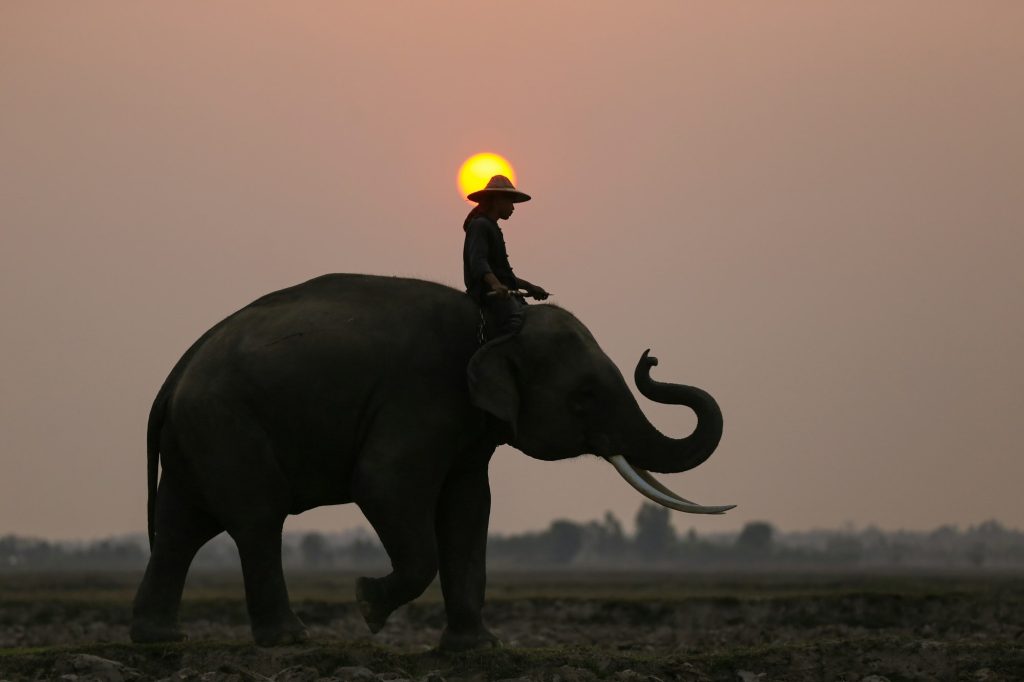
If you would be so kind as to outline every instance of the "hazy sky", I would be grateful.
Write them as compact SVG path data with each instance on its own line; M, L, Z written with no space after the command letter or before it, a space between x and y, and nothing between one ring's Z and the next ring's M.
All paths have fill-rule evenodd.
M521 188L535 196L505 225L511 259L519 274L542 285L584 321L627 376L645 347L661 359L654 378L700 385L719 399L726 433L717 454L693 472L662 477L683 496L708 504L740 504L724 517L673 516L676 527L713 533L764 518L787 530L855 523L918 529L990 519L1024 527L1024 39L1024 3L591 2L277 3L2 2L0 15L0 531L64 538L136 531L145 527L145 425L152 398L178 357L209 326L262 294L332 271L415 276L461 286L462 222L467 206L456 192L455 171L472 152L496 151L513 161ZM493 532L543 528L552 518L591 519L610 509L630 524L641 499L602 461L589 457L552 465L501 447L492 463ZM341 529L365 522L352 505L316 510L290 520L287 528ZM689 432L692 414L641 400L653 421L672 436Z

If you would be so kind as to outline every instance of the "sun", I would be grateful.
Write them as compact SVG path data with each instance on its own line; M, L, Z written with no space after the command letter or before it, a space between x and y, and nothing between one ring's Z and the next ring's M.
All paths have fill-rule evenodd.
M460 194L464 199L469 194L486 186L491 177L495 175L505 175L515 186L516 182L515 172L508 160L498 154L487 152L476 154L468 158L461 166L458 172L457 181Z

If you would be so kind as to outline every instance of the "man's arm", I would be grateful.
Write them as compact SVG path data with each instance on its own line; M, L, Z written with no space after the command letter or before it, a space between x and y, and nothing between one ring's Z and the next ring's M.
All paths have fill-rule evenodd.
M487 272L483 277L484 282L488 285L490 289L494 292L501 298L506 298L510 296L508 287L501 283L495 275L491 272Z
M464 258L468 267L470 281L479 281L491 272L488 257L490 246L488 236L485 229L479 224L471 223L467 230L465 242Z

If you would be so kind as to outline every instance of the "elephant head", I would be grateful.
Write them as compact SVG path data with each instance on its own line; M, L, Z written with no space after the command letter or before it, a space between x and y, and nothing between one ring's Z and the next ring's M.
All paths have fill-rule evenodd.
M699 388L653 381L648 373L658 361L645 351L636 367L634 381L643 395L656 402L684 405L695 411L699 422L691 435L677 440L663 435L647 420L617 367L602 350L587 328L567 311L551 304L527 307L522 330L516 335L498 339L480 348L467 367L472 402L508 426L508 443L530 456L544 460L556 460L592 453L608 460L624 478L646 496L667 507L686 512L718 514L736 506L703 506L682 498L660 484L649 472L683 472L699 465L711 455L721 439L723 424L721 412L714 398Z

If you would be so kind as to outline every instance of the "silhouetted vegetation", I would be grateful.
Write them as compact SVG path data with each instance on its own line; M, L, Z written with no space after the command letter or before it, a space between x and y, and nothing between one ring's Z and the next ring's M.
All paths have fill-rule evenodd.
M773 548L774 527L770 523L758 521L746 524L737 538L735 544L736 550L756 555L770 553Z
M644 502L635 516L635 532L629 536L616 516L608 511L602 519L581 523L563 519L553 521L546 530L489 537L488 564L498 568L653 568L671 566L717 569L912 568L1024 568L1024 533L991 520L964 530L948 525L929 532L884 531L874 527L782 533L767 521L752 521L738 532L701 535L692 527L680 535L671 522L682 518L659 506ZM147 541L142 535L83 542L56 542L8 535L0 538L0 571L142 569L148 557ZM340 569L362 567L387 567L390 561L374 535L360 528L341 533L285 533L283 548L283 562L292 569ZM223 534L203 547L193 565L197 570L239 567L237 550L230 538Z
M670 510L662 506L646 503L639 508L636 517L636 532L633 543L638 554L645 559L661 559L671 556L676 543L675 529L671 526L669 517Z

